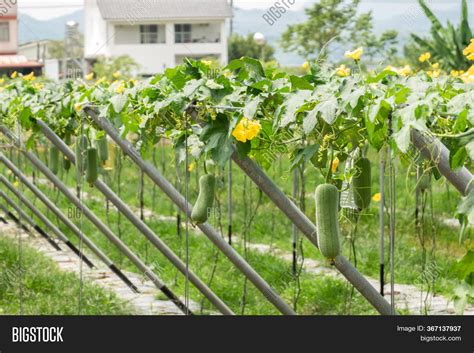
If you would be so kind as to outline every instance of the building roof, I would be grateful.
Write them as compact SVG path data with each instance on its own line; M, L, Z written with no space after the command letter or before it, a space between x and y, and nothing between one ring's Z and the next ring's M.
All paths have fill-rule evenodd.
M40 67L44 66L42 64L35 61L29 61L25 56L21 55L0 55L0 68L27 68Z
M227 0L154 0L150 1L122 0L96 0L102 16L105 20L126 20L130 21L149 20L191 19L207 18L217 18L221 19L225 18L232 17L232 9Z

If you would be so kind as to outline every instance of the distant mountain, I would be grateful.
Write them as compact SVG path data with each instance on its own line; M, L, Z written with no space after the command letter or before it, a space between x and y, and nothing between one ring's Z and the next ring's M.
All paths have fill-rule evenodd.
M360 12L372 11L374 19L374 30L379 33L389 29L399 30L401 42L405 42L411 33L416 33L420 34L427 33L430 28L430 23L421 11L416 0L405 0L401 1L389 0L363 0L360 5ZM278 46L278 41L288 25L303 22L306 18L304 10L298 11L290 11L285 14L273 25L269 25L263 18L265 10L249 10L235 9L234 31L243 35L256 32L261 32L265 34L269 42L277 48L276 58L285 65L299 65L304 59L295 54L283 52ZM83 29L83 11L80 10L71 14L47 21L40 21L26 15L20 15L20 43L42 39L64 39L65 23L71 20L79 22L81 30ZM460 17L460 3L448 0L431 0L430 5L435 13L443 22L450 21L457 24ZM470 17L471 25L474 25L474 7L470 1Z
M60 40L64 39L66 22L71 21L77 21L80 25L80 30L83 31L83 11L78 11L68 15L56 18L46 21L41 21L24 14L19 14L19 44L46 39L56 40Z

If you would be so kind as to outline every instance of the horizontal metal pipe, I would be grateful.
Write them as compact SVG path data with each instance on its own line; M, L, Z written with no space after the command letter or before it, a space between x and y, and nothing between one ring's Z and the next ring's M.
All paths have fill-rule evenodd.
M101 118L97 112L93 109L86 107L85 112L95 123L109 135L112 139L153 182L184 212L190 212L187 214L191 217L192 207L167 179L163 177L153 165L143 159L131 143L121 138L117 131L108 120ZM296 313L260 275L247 263L245 259L232 248L210 224L206 223L198 226L201 230L225 255L255 286L281 313L288 315L295 315Z
M112 202L126 218L161 252L181 273L186 274L186 265L143 221L136 216L132 210L101 180L97 180L94 185L108 200ZM189 279L200 291L222 314L229 315L235 314L193 271L189 271ZM75 165L75 155L71 149L51 130L47 124L40 120L36 120L44 135Z

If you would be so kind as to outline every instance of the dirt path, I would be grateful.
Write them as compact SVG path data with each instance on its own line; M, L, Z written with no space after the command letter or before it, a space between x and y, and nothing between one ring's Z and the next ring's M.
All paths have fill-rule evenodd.
M85 265L82 266L82 271L84 280L100 286L106 290L114 293L118 298L127 303L135 315L184 315L172 302L165 300L157 300L156 298L160 291L148 280L132 272L124 272L127 277L137 286L140 292L139 294L134 293L114 274L103 264L91 254L87 253L87 255L97 268L90 269ZM62 271L75 273L79 278L81 270L80 260L72 251L61 243L59 244L63 251L56 251L42 238L38 237L34 237L20 230L9 220L9 225L0 225L0 236L6 236L15 239L19 234L27 240L27 245L56 262L59 267ZM198 312L199 307L196 303L190 302L191 310Z

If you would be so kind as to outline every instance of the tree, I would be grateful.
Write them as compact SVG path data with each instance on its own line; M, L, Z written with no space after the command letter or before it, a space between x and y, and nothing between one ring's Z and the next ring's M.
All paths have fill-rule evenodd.
M98 78L104 77L108 79L116 79L119 74L120 79L121 78L127 79L132 77L134 72L140 67L130 56L126 55L114 57L111 58L107 57L100 57L96 62L93 67L93 71Z
M419 55L425 52L430 52L433 62L439 62L441 67L447 70L467 70L472 64L464 54L463 51L470 43L473 34L469 24L468 4L466 0L462 0L461 19L459 26L456 28L449 22L444 26L427 5L424 0L419 0L419 3L432 25L430 33L430 37L423 38L415 34L411 34L412 40L405 48L405 54L413 64L419 65L418 59Z
M254 41L253 34L249 34L246 36L242 36L237 34L233 34L229 40L228 51L229 49L229 60L239 59L244 56L246 56L258 59L262 59L262 46L258 44ZM275 49L270 45L266 43L263 47L263 58L265 62L269 61L274 60Z
M325 55L329 54L329 49L334 48L334 44L345 44L349 49L359 46L365 47L369 57L374 57L382 55L387 51L392 53L395 51L394 47L397 42L398 33L395 31L389 31L382 33L380 37L376 36L373 32L373 18L371 12L365 13L358 15L357 11L360 0L353 0L349 2L342 0L321 0L305 10L308 18L306 22L288 26L287 30L283 33L280 43L283 49L288 52L296 52L302 56L309 58L317 56L321 54Z

